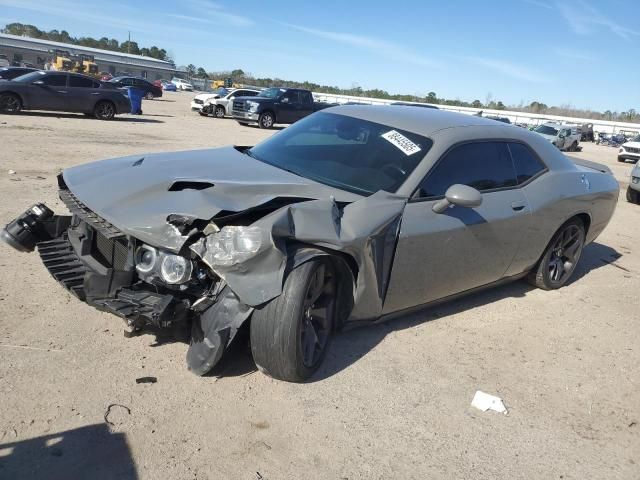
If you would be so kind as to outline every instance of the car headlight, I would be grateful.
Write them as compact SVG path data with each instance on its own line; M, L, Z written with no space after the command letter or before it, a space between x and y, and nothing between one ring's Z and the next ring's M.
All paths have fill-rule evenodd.
M191 261L184 257L170 254L165 254L161 262L160 273L161 277L167 284L179 284L188 281L191 277L192 269L192 265Z
M251 112L253 112L257 111L259 104L258 102L251 101L247 101L248 110Z
M137 251L135 260L136 264L136 270L140 273L145 274L150 273L154 269L157 262L158 257L158 253L156 249L152 247L146 245L142 245Z
M623 153L625 151L623 147L620 147L619 152L619 153Z
M262 245L262 230L257 227L225 226L218 232L207 237L207 248L211 253L209 259L212 266L217 266L226 267L241 263L257 255Z
M635 184L640 184L640 177L632 177L632 183Z

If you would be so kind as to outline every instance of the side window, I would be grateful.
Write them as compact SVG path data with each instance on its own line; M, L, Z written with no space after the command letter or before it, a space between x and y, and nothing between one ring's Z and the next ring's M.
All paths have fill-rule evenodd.
M303 103L307 104L311 104L313 101L312 97L310 92L300 92L300 101Z
M141 79L133 79L133 83L135 86L142 87L146 87L148 84L149 83Z
M288 103L298 103L299 101L299 92L297 91L289 91L283 95L283 100L288 98Z
M69 79L69 87L92 88L97 88L94 86L95 82L92 79L81 77L71 75Z
M246 91L245 94L245 96L256 96L258 93L259 92L251 91Z
M505 144L500 142L479 142L465 144L452 148L429 173L419 187L418 196L422 198L443 196L448 188L455 184L464 184L483 191L516 186L516 176L511 158Z
M234 92L233 92L232 96L239 97L248 96L250 95L249 92L248 92L244 90L238 90Z
M55 74L51 75L47 75L42 79L43 85L58 87L65 87L67 82L66 78L67 76L63 74Z
M524 183L546 169L545 165L539 160L527 146L519 143L509 143L508 147L512 156L516 173L518 184Z

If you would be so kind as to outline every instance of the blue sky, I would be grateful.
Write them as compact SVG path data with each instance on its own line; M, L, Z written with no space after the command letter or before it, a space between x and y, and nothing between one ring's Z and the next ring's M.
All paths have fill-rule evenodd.
M0 23L18 22L34 24L42 29L65 29L72 35L126 39L129 30L141 47L155 45L168 49L180 66L192 63L212 71L240 68L255 75L310 81L344 87L381 88L390 92L423 95L433 90L440 97L485 101L489 95L508 104L529 103L535 99L551 105L571 104L576 107L620 111L640 108L640 63L637 59L640 42L640 2L634 0L538 0L360 1L302 1L152 0L87 2L80 0L0 0Z

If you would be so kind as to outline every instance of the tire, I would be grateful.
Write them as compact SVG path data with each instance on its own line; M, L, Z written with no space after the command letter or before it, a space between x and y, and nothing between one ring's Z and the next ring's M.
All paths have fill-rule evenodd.
M215 118L224 118L224 117L226 113L225 108L220 105L216 105L213 113Z
M626 200L631 203L636 205L640 204L640 192L634 190L629 187L628 186L626 193Z
M584 246L585 236L585 228L583 223L579 218L574 218L563 224L554 235L537 265L528 275L527 280L533 285L544 290L558 289L565 285L575 270L578 263Z
M149 91L145 95L145 99L148 100L153 100L155 97L153 93Z
M568 151L575 152L577 151L578 144L575 140L570 147Z
M101 101L96 104L94 111L94 115L96 119L103 120L110 120L114 118L116 110L115 106L112 102L108 101Z
M315 258L299 266L292 271L285 282L282 294L253 312L250 329L251 349L255 363L262 372L276 379L292 382L302 382L308 379L321 365L329 345L336 318L336 281L335 272L328 258Z
M263 129L268 129L272 128L275 122L275 119L273 113L269 112L263 112L259 117L258 123L260 128Z
M618 162L626 162L626 159L623 157L618 156L620 157L617 158Z
M22 108L22 103L20 97L12 93L4 93L0 95L0 113L11 114L16 114L20 112Z

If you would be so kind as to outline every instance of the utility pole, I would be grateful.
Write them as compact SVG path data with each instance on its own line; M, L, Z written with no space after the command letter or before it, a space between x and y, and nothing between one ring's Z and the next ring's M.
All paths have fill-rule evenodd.
M128 46L127 53L130 54L131 38L130 31L128 31Z

